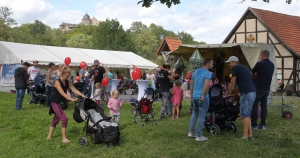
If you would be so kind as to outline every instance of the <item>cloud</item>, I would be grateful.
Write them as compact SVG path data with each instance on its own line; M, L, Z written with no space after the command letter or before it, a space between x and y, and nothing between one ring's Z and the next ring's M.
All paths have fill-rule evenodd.
M83 3L89 3L89 6L94 6L94 8L88 8L84 7L80 10L72 8L70 3L70 7L67 2L62 6L54 6L50 0L1 0L0 5L6 5L10 7L14 13L13 16L19 24L32 22L37 19L42 21L53 28L58 28L58 25L63 22L79 24L80 23L86 9L90 10L95 13L91 17L95 16L98 20L113 19L118 19L125 29L128 29L133 21L140 21L149 26L152 23L162 26L164 29L171 30L176 33L179 31L184 31L189 33L198 41L204 41L208 43L221 43L230 32L247 9L249 6L255 8L263 9L298 16L300 15L300 1L293 1L291 5L286 4L284 0L280 1L270 1L270 3L266 3L261 0L254 2L251 0L247 0L243 3L239 4L240 0L217 0L213 1L207 0L196 1L192 0L182 0L181 4L168 8L164 5L157 2L153 3L152 7L148 8L141 7L141 4L137 5L137 0L113 0L103 0L100 2L90 1L86 1ZM72 4L78 3L79 9L82 2L82 0L72 0Z

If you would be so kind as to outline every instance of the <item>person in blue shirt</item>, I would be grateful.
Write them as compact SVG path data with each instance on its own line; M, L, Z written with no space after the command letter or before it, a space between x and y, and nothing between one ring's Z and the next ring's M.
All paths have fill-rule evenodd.
M266 128L267 108L267 99L269 94L271 82L272 82L272 78L274 71L275 67L273 63L269 60L269 51L264 49L261 53L261 61L257 62L255 66L253 67L252 72L254 75L254 81L256 89L256 98L253 105L251 117L252 116L251 120L252 122L252 128L255 129L259 128L265 130ZM259 126L257 127L257 108L260 101L261 111L261 122Z
M208 140L208 138L204 136L203 137L202 131L206 114L209 107L209 97L208 92L210 84L212 73L208 70L213 68L213 60L210 58L205 58L204 60L204 64L202 68L196 70L193 74L190 83L190 93L191 99L193 102L193 110L192 115L190 121L188 136L191 137L196 137L195 141L204 141ZM198 118L198 122L197 133L195 136L194 131L194 127L196 123L196 122Z
M254 140L252 133L250 114L251 114L253 104L256 97L256 89L252 78L252 74L249 68L241 64L239 64L239 61L237 57L233 56L231 56L226 62L232 71L231 83L230 83L228 95L230 95L233 93L235 85L237 84L237 86L240 92L240 102L239 100L240 108L240 114L243 118L243 129L244 131L242 139L247 139L250 141Z

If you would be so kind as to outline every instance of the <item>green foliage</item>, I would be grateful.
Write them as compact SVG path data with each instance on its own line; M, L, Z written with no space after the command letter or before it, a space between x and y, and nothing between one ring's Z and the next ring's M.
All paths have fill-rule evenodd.
M134 53L134 45L132 41L131 36L125 31L124 31L123 27L116 18L111 20L107 19L105 20L107 21L99 23L99 25L95 30L92 41L93 43L93 47L94 49L111 50L133 51Z
M66 42L66 43L68 47L83 48L88 48L88 49L92 48L93 44L92 46L91 38L93 37L83 34L79 33L75 35Z
M13 13L13 12L9 11L12 9L7 7L7 6L1 6L0 9L0 23L4 24L6 26L12 26L17 25L17 22L15 20L10 17Z
M179 32L178 31L177 37L181 40L183 44L205 44L205 42L203 43L196 41L194 41L194 37L190 34L183 31Z
M152 7L150 6L154 3L153 2L159 1L163 4L167 5L169 9L172 5L172 4L175 5L176 5L180 4L180 0L142 0L138 2L138 4L142 3L142 6L145 7Z
M76 123L72 116L74 108L73 102L69 102L69 110L64 111L68 117L67 138L73 141L69 144L61 144L61 123L58 124L50 141L46 139L51 121L53 117L48 115L48 109L44 106L24 103L29 97L26 93L23 104L23 110L17 111L14 106L16 97L15 94L0 92L0 114L1 118L0 125L0 158L25 157L31 157L35 158L40 157L46 158L50 157L61 158L77 157L130 158L137 158L141 157L146 158L171 158L175 157L184 158L209 157L215 158L222 157L255 158L257 157L262 158L266 157L277 158L285 157L292 158L300 156L299 150L300 142L299 126L300 112L299 108L292 110L293 114L293 119L285 119L281 117L280 112L276 106L268 106L267 130L253 130L255 141L241 140L243 129L241 120L234 121L238 128L236 133L229 132L225 130L221 130L221 135L217 136L211 136L207 130L203 129L203 135L210 139L206 142L196 142L194 139L187 137L189 123L191 115L189 114L190 100L184 99L180 119L175 119L159 120L159 114L161 102L156 101L153 105L156 120L159 125L153 125L152 120L145 123L145 126L140 126L140 117L137 118L138 124L131 123L134 116L130 113L134 107L127 102L120 108L121 118L120 126L121 138L121 146L108 148L101 144L92 144L89 137L83 131L84 123ZM88 146L82 146L78 144L79 137L86 137L89 143ZM285 97L286 102L293 101L296 105L300 104L298 97ZM275 97L273 104L280 104L281 100L280 97ZM109 110L104 105L105 112L108 116ZM126 97L121 94L120 98Z

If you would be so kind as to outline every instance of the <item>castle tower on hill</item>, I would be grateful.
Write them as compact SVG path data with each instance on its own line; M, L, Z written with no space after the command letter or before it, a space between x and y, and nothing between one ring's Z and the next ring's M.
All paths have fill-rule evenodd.
M87 13L83 16L83 17L81 21L82 24L87 25L91 25L96 26L102 21L98 21L94 16L91 20L90 17ZM63 23L59 25L59 29L62 31L69 31L76 27L76 24L64 23L63 21Z

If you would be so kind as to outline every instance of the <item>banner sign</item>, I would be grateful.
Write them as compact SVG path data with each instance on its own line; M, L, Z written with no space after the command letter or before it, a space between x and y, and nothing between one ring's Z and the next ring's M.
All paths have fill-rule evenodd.
M20 67L20 64L4 64L6 65L2 65L2 70L1 85L4 86L14 86L15 83L14 74L16 68Z

